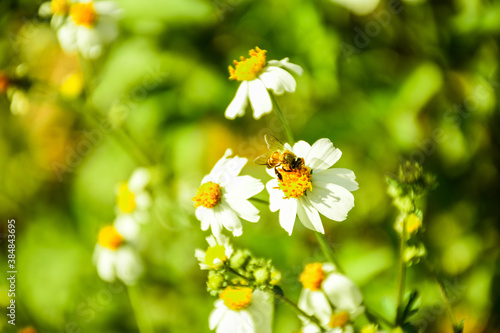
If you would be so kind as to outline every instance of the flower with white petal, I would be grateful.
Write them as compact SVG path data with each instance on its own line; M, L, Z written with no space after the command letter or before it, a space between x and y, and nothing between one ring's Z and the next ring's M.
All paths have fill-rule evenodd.
M355 180L355 175L351 170L340 168L329 168L340 159L342 153L339 149L334 147L329 139L324 138L317 141L311 146L303 140L298 142L292 147L286 143L284 148L293 153L299 158L303 158L304 162L300 167L290 170L276 169L281 176L277 177L275 170L268 169L269 174L275 178L270 181L265 185L270 195L270 210L274 212L279 210L279 218L280 224L291 236L297 214L303 226L324 234L323 225L319 213L335 221L342 221L346 219L348 213L354 205L354 198L351 192L358 189L358 184Z
M241 218L250 222L257 222L260 218L258 209L247 200L262 191L264 187L261 181L248 175L244 176L238 176L243 167L247 163L247 159L236 156L231 159L232 151L228 149L209 174L203 178L201 185L192 199L194 202L196 216L201 222L201 226L202 230L206 230L210 227L213 234L219 243L222 243L221 231L223 227L232 232L233 236L240 236L242 232Z
M212 312L209 319L209 328L217 333L271 333L272 329L272 322L273 310L272 297L267 293L257 289L252 292L252 289L247 287L227 287L220 295L220 299L215 302L215 308Z
M303 71L300 66L289 62L288 57L281 60L271 60L266 62L266 51L257 47L249 51L250 58L241 57L241 61L234 61L234 66L229 66L230 78L241 82L235 96L225 111L226 118L230 119L234 119L238 116L243 116L249 100L253 111L253 115L255 119L260 119L263 115L272 112L272 101L268 91L269 88L275 95L280 95L286 92L294 92L296 88L296 81L288 71L301 75Z
M89 0L73 0L69 10L69 15L62 26L57 31L59 41L63 50L68 53L72 53L78 51L84 58L93 59L97 58L103 53L103 45L116 39L118 32L117 20L120 13L120 10L114 1L98 0L93 1Z
M44 2L40 5L39 12L40 17L51 17L51 27L57 30L63 25L69 14L71 3L69 0L53 0Z
M216 269L224 265L224 264L231 256L233 252L233 248L229 241L230 239L221 234L221 241L219 242L212 235L206 238L206 239L210 247L205 251L197 249L195 251L195 257L198 259L201 270Z
M150 181L151 177L150 171L146 168L141 167L135 170L128 181L119 183L116 188L116 212L118 221L125 220L130 220L142 223L147 222L149 216L149 212L148 210L151 205L151 197L146 188Z
M364 312L363 300L361 293L354 283L344 275L337 272L334 265L327 263L315 263L306 265L305 269L300 278L303 288L299 298L298 306L306 313L317 318L320 322L323 328L330 333L352 333L354 328L350 325L354 319ZM318 333L321 331L318 326L304 319L305 324L303 330L304 333Z
M105 226L100 230L97 243L94 251L93 260L97 268L98 274L104 281L113 282L118 278L128 285L134 285L143 271L143 264L136 250L131 244L136 240L138 232L138 226L135 222L125 221L115 221L114 225Z

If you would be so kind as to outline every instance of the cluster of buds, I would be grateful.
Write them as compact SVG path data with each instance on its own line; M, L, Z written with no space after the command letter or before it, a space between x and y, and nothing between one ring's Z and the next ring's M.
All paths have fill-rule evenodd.
M243 250L239 249L234 251L226 237L220 243L213 237L208 237L209 248L205 251L197 250L195 254L202 269L208 269L207 290L213 296L217 296L228 287L235 286L242 286L264 290L277 284L281 279L281 274L272 264L271 260L260 258L256 258L247 250Z

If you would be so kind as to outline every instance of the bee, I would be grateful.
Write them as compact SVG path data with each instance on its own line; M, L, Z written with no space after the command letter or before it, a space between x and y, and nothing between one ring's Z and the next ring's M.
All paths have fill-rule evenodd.
M299 158L292 152L286 149L284 145L278 139L273 136L269 135L265 135L265 140L267 144L268 148L272 152L260 156L254 159L254 163L261 165L266 165L268 169L274 168L277 176L280 180L283 180L282 176L278 168L281 166L282 171L288 172L299 169L303 166L304 162L304 158Z

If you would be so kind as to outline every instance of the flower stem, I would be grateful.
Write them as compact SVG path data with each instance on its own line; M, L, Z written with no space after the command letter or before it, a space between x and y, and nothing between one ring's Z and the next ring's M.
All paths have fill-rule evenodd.
M273 94L272 93L270 94L272 101L276 107L275 109L274 109L277 115L285 130L287 136L288 142L291 146L295 142L293 134L291 130L291 128L276 100Z
M395 325L399 326L403 324L404 318L402 318L403 312L402 310L405 285L406 271L406 264L404 259L404 255L406 246L406 229L407 227L406 222L406 218L404 218L403 221L402 231L400 241L400 246L399 253L400 251L399 263L398 286L397 303L396 312L396 316Z
M137 324L140 333L153 333L154 331L152 326L148 319L143 310L144 308L139 288L135 286L128 286L127 284L127 289Z
M337 259L333 249L331 246L329 246L328 242L324 234L318 232L314 232L315 235L322 250L328 261L335 265L335 266L340 273L344 274L344 271L340 265Z
M261 199L253 197L249 198L248 200L260 203L269 205L271 203L267 200Z

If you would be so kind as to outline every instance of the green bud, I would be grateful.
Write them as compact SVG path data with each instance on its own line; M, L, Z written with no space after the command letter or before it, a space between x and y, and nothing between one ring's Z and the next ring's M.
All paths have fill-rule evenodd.
M216 291L216 292L225 287L226 284L224 275L218 272L210 270L208 275L207 286L209 291Z
M268 285L270 280L270 277L271 275L269 270L268 267L261 267L263 268L256 269L253 273L255 280L258 285Z
M410 266L414 264L417 264L420 260L420 259L426 255L426 250L423 244L419 243L418 245L414 246L409 246L405 248L404 257L405 262Z
M251 258L251 254L246 250L238 250L231 256L230 261L230 266L231 268L236 270L240 269L244 269L248 262Z

